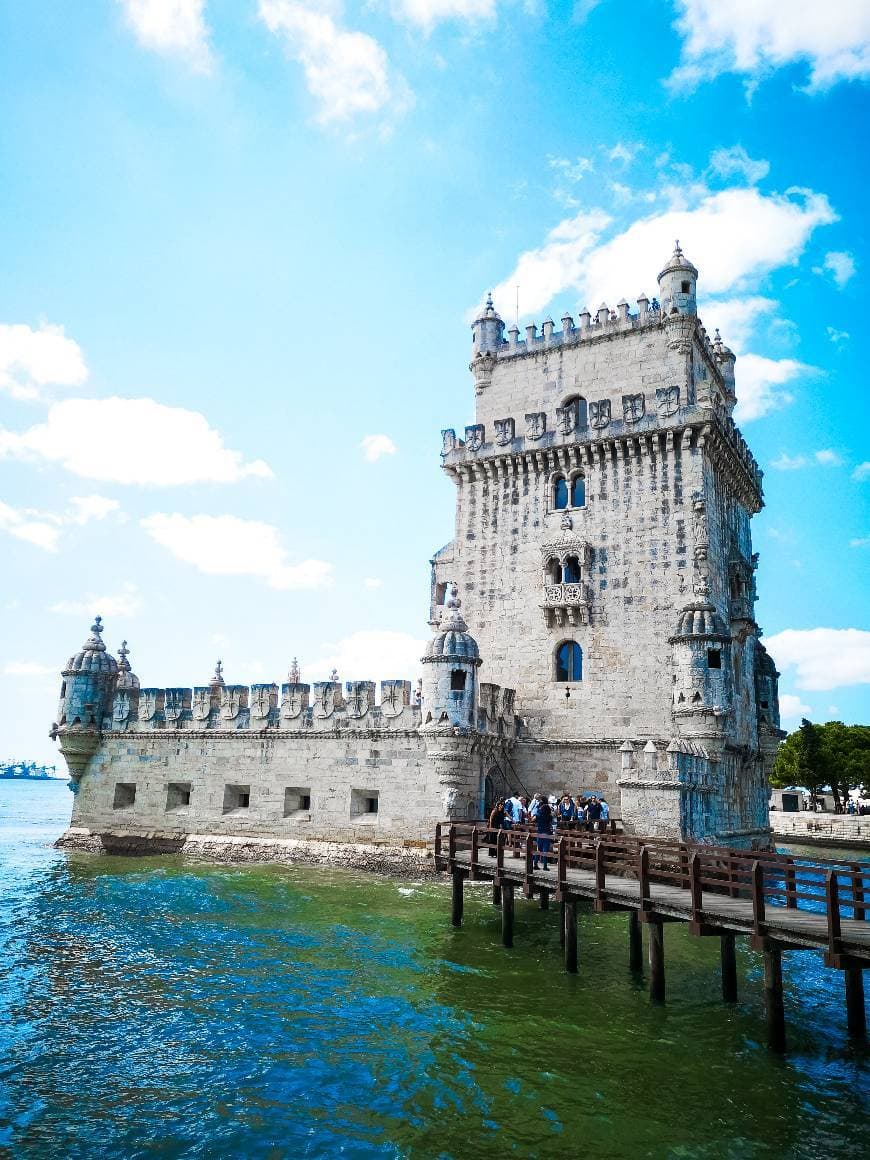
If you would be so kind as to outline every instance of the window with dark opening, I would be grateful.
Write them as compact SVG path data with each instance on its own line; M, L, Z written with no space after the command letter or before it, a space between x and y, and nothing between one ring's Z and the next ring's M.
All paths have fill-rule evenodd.
M451 690L456 691L463 691L466 686L466 673L462 670L451 670Z
M707 658L708 668L713 669L721 669L721 650L711 648L707 650Z
M588 409L586 399L578 395L574 395L566 399L562 404L563 408L574 407L576 418L575 422L578 429L585 429L588 424Z
M581 507L585 506L585 478L581 473L573 479L571 487L571 505L574 507Z
M166 810L169 811L189 807L191 798L191 783L170 783L167 787L167 795Z
M284 818L296 814L309 812L311 807L311 790L307 787L287 787L284 793Z
M554 481L554 487L553 502L554 508L558 510L567 508L569 497L568 486L564 477L558 476Z
M555 656L556 663L555 667L556 671L555 678L558 682L582 681L582 650L576 642L566 641L558 645Z
M378 812L378 797L374 796L365 798L365 812L369 814L373 814Z
M690 282L686 281L681 282L682 294L690 294L691 290Z
M113 808L118 809L130 808L134 805L136 794L136 787L135 783L116 783L114 791Z
M579 583L581 577L579 561L576 556L568 556L563 567L563 578L565 583Z
M227 784L225 786L223 808L223 813L232 812L236 810L249 808L250 804L250 789L249 785L243 785Z

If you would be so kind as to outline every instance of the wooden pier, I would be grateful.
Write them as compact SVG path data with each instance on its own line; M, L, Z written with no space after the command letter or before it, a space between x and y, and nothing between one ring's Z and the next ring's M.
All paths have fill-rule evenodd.
M565 971L578 971L576 901L591 898L595 912L624 911L628 914L628 957L631 970L642 969L641 923L647 927L650 999L661 1004L666 999L664 924L676 921L688 923L691 934L701 937L714 936L720 939L722 997L727 1003L737 1000L735 937L746 936L763 957L769 1048L783 1053L786 1043L781 961L782 951L809 948L823 953L825 966L843 971L847 1029L853 1039L864 1039L867 1032L863 972L870 964L870 865L851 862L820 861L765 852L663 841L612 832L598 833L558 830L552 838L520 828L492 832L485 822L438 823L435 842L435 866L452 874L452 923L462 925L464 879L493 881L493 902L501 908L502 944L513 947L515 922L514 894L518 886L527 899L537 896L542 909L548 909L551 898L558 903Z

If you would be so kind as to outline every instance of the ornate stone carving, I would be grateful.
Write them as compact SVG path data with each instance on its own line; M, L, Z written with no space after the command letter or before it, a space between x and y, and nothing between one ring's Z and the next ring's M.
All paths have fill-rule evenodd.
M655 389L657 410L660 417L670 417L677 413L680 403L680 389L677 385Z
M237 718L243 705L243 692L247 691L246 687L235 685L221 687L220 693L220 716L225 721L231 721Z
M168 725L175 727L181 719L187 704L189 690L181 688L174 688L165 690L164 714Z
M533 440L539 439L545 434L546 428L546 412L534 412L525 414L526 425L527 423L526 437Z
M387 680L381 682L381 709L384 717L391 718L399 716L404 708L410 701L410 682L402 680Z
M515 421L513 418L495 419L496 443L502 447L512 442L515 437Z
M375 703L375 686L373 682L363 681L347 682L347 715L354 719L359 719L367 715Z
M641 393L636 393L622 396L623 418L626 423L634 423L639 421L644 417L645 411L645 396Z
M117 691L114 697L112 715L113 723L113 727L119 729L125 727L133 714L134 706L132 703L130 691L122 689Z
M337 693L336 682L314 682L314 716L321 719L332 717L336 707Z
M293 720L299 718L308 707L310 691L310 686L306 684L292 683L282 684L282 700L280 714L283 720Z
M696 561L706 561L708 556L709 542L705 500L696 492L692 498L693 511L694 557Z
M445 429L441 431L442 441L442 449L441 453L442 457L446 456L456 450L456 437L454 429Z
M590 402L588 410L590 424L593 428L600 429L608 426L611 421L611 401L607 399Z
M159 707L162 691L154 688L141 689L139 701L139 722L152 722L156 719Z
M578 423L578 409L577 404L572 404L567 406L557 408L556 413L556 422L557 430L562 434L566 436L572 434L576 431Z
M485 433L485 428L483 424L466 425L465 432L465 439L466 449L470 452L475 453L481 450L484 443Z
M251 687L251 718L261 722L268 720L269 716L277 701L277 687L273 684L258 684Z
M193 694L192 709L192 713L193 719L199 722L203 722L207 721L210 715L211 707L211 689L208 687L196 687Z

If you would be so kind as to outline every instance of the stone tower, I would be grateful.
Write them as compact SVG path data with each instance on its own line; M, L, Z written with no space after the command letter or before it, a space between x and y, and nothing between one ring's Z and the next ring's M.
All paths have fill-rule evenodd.
M107 650L102 638L102 618L97 616L91 628L91 634L78 651L70 657L62 672L62 682L57 721L52 730L52 737L58 739L70 772L71 787L74 793L90 759L97 749L106 717L111 718L116 681L119 670L118 662Z
M432 608L444 603L448 581L455 581L482 657L481 684L509 680L516 688L516 710L524 724L512 756L519 777L533 789L602 792L629 827L647 833L749 844L768 840L766 773L779 737L775 671L761 648L754 616L756 558L751 551L750 519L762 506L761 473L731 417L735 399L734 356L717 335L712 343L696 313L698 270L677 245L658 277L661 306L641 294L634 313L624 301L554 323L505 330L490 297L471 327L476 416L460 438L453 429L443 431L442 464L457 486L455 538L433 558Z

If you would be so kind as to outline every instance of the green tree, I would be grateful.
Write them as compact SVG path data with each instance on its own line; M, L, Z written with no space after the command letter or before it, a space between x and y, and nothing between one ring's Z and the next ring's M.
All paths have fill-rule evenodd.
M870 784L870 726L862 725L848 726L838 721L818 725L803 718L800 728L789 735L778 750L770 782L777 789L789 785L803 785L815 794L822 786L830 785L838 808L848 799L849 791L853 789L866 793Z

